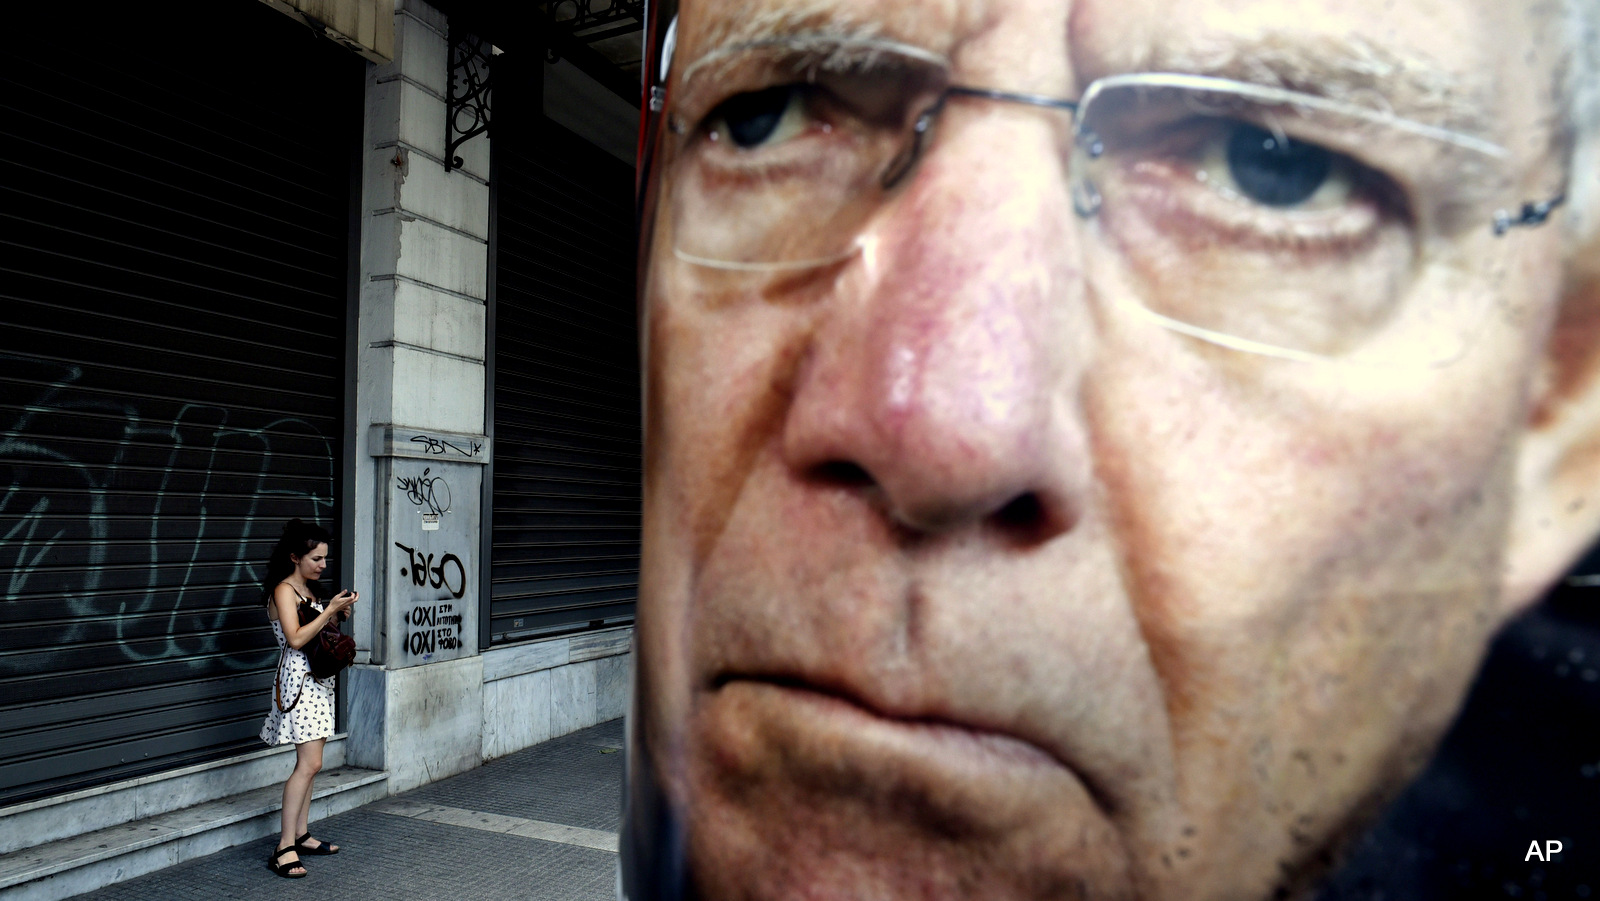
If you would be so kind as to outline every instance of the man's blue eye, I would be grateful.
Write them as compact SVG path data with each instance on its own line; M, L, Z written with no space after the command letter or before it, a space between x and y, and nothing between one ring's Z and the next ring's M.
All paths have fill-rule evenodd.
M792 85L783 85L735 96L724 102L714 115L713 120L720 120L733 142L743 150L758 146L772 137L791 105L797 100L798 88Z
M1238 190L1252 200L1268 206L1281 207L1294 206L1309 200L1326 182L1336 161L1333 153L1319 146L1289 139L1253 125L1237 124L1228 140L1226 154L1229 171Z

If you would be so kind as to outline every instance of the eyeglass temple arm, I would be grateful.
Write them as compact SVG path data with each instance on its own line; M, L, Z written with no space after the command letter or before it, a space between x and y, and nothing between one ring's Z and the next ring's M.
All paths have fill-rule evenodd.
M1535 227L1544 223L1556 208L1565 202L1567 196L1563 193L1542 202L1527 202L1522 205L1519 213L1515 215L1506 210L1500 210L1495 213L1493 220L1493 233L1497 236L1503 235L1513 227L1524 226Z

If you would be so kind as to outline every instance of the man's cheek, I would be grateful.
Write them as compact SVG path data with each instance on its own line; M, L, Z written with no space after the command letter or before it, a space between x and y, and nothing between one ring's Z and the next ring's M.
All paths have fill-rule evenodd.
M1506 442L1492 430L1464 430L1436 420L1408 434L1400 425L1423 416L1426 406L1375 417L1353 403L1327 403L1314 393L1229 384L1227 374L1192 365L1186 372L1161 371L1149 361L1127 360L1124 371L1092 382L1089 407L1109 516L1116 529L1134 602L1158 665L1169 669L1178 702L1187 695L1186 684L1220 676L1230 661L1264 663L1255 655L1197 653L1199 646L1278 641L1308 629L1329 599L1342 593L1403 596L1451 571L1464 553L1457 539L1470 533L1478 556L1504 511L1493 507L1497 461L1505 460ZM1179 395L1189 403L1163 403L1160 398ZM1295 364L1270 363L1293 374ZM1475 563L1473 578L1483 578L1481 562Z
M1435 374L1410 379L1334 365L1313 366L1269 360L1242 374L1191 366L1187 372L1106 378L1102 403L1099 459L1119 461L1103 468L1118 482L1107 488L1125 522L1142 524L1141 543L1154 540L1168 554L1208 562L1176 570L1227 577L1234 587L1271 595L1294 586L1305 573L1343 561L1369 566L1392 553L1397 535L1418 552L1444 554L1449 548L1428 535L1449 536L1456 521L1473 517L1488 477L1509 447L1505 423L1515 418L1516 387L1464 371L1455 381ZM1452 399L1469 393L1484 416L1463 418L1441 416L1441 406L1459 410ZM1159 397L1179 390L1190 402L1161 404ZM1370 385L1370 393L1339 382L1337 376ZM1157 379L1175 375L1178 389L1163 389Z

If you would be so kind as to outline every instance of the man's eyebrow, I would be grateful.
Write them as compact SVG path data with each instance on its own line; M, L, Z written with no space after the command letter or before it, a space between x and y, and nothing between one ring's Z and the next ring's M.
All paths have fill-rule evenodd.
M742 10L738 16L725 16L708 23L695 45L690 65L734 47L793 41L845 44L883 41L921 46L930 31L929 24L946 16L916 14L917 8L902 10L900 15L885 16L882 9L863 10L861 5L839 0L786 0L778 5L750 4L757 8ZM947 47L927 47L930 52L938 54Z
M1138 63L1144 70L1206 75L1299 91L1390 113L1394 115L1496 143L1496 122L1489 112L1489 87L1480 77L1464 84L1464 77L1358 37L1272 35L1244 42L1225 41L1209 47L1155 46Z
M762 10L750 15L725 18L715 23L707 30L700 55L712 55L729 47L788 39L798 36L836 39L842 41L872 40L883 36L881 24L870 20L851 17L847 9L831 1L788 5Z

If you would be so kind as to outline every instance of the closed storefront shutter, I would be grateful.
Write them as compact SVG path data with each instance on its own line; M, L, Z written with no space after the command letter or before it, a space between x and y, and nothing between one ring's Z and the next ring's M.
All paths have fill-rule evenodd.
M260 599L259 581L270 546L289 517L336 525L343 394L352 151L360 119L361 62L259 3L213 0L113 7L45 5L46 12L5 12L11 37L0 66L0 480L0 803L51 794L257 748L278 656Z
M510 118L518 109L509 90L499 95L493 148L497 179L493 501L491 642L500 643L544 632L631 620L637 597L640 506L640 417L638 347L634 297L635 239L632 197L633 169L547 119L535 130Z

